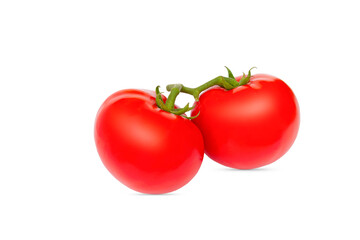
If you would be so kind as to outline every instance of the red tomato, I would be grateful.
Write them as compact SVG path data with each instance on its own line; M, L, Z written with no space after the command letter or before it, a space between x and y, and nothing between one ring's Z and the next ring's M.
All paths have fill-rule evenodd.
M103 163L112 175L131 189L144 193L155 194L167 193L178 189L188 183L198 171L202 162L204 151L202 135L198 128L189 120L177 115L162 110L157 107L155 100L155 93L151 91L133 90L123 90L113 94L103 103L98 112L95 124L95 140L98 152Z
M281 80L273 76L262 74L258 74L251 77L249 83L231 90L226 90L220 87L213 87L201 94L200 98L192 112L192 116L196 116L200 110L199 116L192 120L199 128L203 135L205 147L205 153L212 159L219 163L229 167L240 169L251 169L260 167L274 162L286 153L292 145L297 135L300 119L298 103L295 96L290 88ZM241 77L235 78L238 82Z

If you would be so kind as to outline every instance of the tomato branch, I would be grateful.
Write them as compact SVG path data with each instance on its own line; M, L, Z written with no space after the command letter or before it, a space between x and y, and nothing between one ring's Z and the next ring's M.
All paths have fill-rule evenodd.
M254 67L249 70L247 76L243 72L243 76L239 82L235 78L229 68L225 67L228 72L228 77L220 76L217 77L195 88L191 88L187 87L182 84L170 84L166 86L167 91L170 91L170 93L166 103L163 102L161 94L159 90L159 85L156 89L156 102L159 108L163 110L177 115L181 115L186 118L192 119L198 116L192 117L187 117L183 114L193 109L193 107L189 107L189 103L183 108L175 109L175 101L180 92L192 95L195 99L195 102L199 100L200 93L204 91L213 86L218 86L222 87L227 90L230 90L235 88L246 84L250 81L251 75L251 71Z
M172 89L177 88L181 91L179 92L186 93L192 95L195 99L197 102L199 98L200 93L215 85L225 88L226 90L230 90L248 83L251 77L251 71L254 67L249 70L247 76L243 72L243 76L239 82L235 80L235 78L230 69L226 67L226 68L228 72L228 77L219 76L195 88L190 88L185 86L181 84L170 84L166 86L167 91L172 91Z

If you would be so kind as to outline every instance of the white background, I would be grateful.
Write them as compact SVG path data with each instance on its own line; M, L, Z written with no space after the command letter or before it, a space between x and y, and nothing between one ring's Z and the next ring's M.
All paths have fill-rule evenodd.
M359 122L359 66L360 46L359 28L360 16L355 1L258 1L77 1L5 1L0 2L0 211L0 239L251 239L360 239L359 154L360 133ZM124 186L112 177L103 166L97 154L93 138L93 128L96 112L107 96L120 89L133 88L153 89L159 84L164 91L166 84L180 82L190 86L196 86L216 76L226 74L225 64L237 75L253 66L259 67L253 73L268 73L283 79L297 95L301 110L301 126L297 140L289 152L277 162L263 168L247 171L232 170L216 163L206 157L198 174L189 184L174 193L163 195L146 195L137 193ZM193 99L182 96L178 102L180 106Z

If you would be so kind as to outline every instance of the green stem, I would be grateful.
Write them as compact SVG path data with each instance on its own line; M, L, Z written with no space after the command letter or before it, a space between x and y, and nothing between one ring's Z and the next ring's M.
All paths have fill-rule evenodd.
M222 77L224 76L219 76L203 84L196 88L192 88L186 87L181 84L173 84L167 85L166 89L171 92L174 88L178 88L180 85L180 92L186 93L194 96L194 97L197 101L201 92L213 86L217 85L229 90L234 88L238 86L238 82L235 80L233 80L237 83L232 82L233 79Z
M181 115L186 118L189 118L184 115L186 112L193 109L193 107L189 107L189 103L183 108L179 108L175 109L175 101L180 92L182 88L182 85L181 85L177 84L179 85L174 85L170 91L171 91L165 103L164 102L162 98L161 92L159 90L159 86L156 87L156 102L158 107L163 110L177 115Z
M193 96L198 102L200 93L215 85L225 88L226 90L230 90L235 88L239 86L247 84L250 80L251 76L251 71L254 67L250 69L247 76L243 72L243 76L238 83L235 78L231 71L226 67L228 73L228 77L219 76L195 88L190 88L185 86L181 84L169 84L166 88L170 93L165 104L163 100L162 101L162 96L159 90L159 85L156 89L156 102L158 107L163 110L177 115L180 115L186 118L191 119L195 118L199 115L192 117L188 117L183 114L188 111L193 109L193 107L189 107L188 103L184 108L180 108L174 109L175 101L180 92L189 94Z
M193 96L194 96L195 100L198 102L200 93L211 87L216 85L225 88L226 90L230 90L235 88L246 84L250 81L251 75L251 71L254 67L250 69L247 76L246 76L244 72L243 76L239 82L235 80L235 79L231 71L226 67L228 71L229 77L227 77L219 76L195 88L190 88L185 86L181 84L171 84L167 85L166 90L171 91L175 88L179 88L181 92L189 94Z
M172 110L174 109L175 101L177 96L179 95L181 87L179 86L177 87L172 88L170 93L165 104L166 108Z

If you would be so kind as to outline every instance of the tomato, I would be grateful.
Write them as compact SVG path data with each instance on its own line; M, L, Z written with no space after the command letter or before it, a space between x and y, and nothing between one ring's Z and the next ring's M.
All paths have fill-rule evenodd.
M300 118L298 102L292 90L281 80L273 76L262 74L251 75L249 83L229 90L217 86L209 89L201 94L199 100L190 115L195 116L200 112L199 116L192 120L199 128L203 134L205 147L205 153L212 159L219 163L229 167L240 169L251 169L261 167L274 162L286 153L292 145L298 133ZM236 80L240 81L241 77L237 77Z
M204 153L204 147L201 132L191 121L182 117L162 110L157 107L155 100L155 92L129 89L116 92L106 99L97 113L95 125L95 142L100 157L104 165L113 176L128 187L139 192L153 194L167 193L179 189L190 181L198 171L201 165Z

